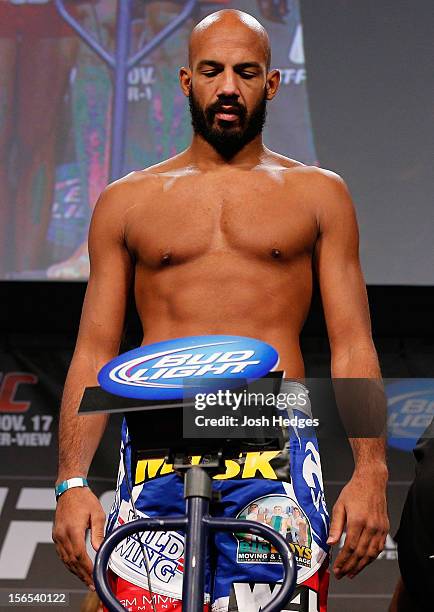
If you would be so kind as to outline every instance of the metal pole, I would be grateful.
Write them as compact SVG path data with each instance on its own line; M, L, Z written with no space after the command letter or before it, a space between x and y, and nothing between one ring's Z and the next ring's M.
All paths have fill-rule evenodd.
M275 546L281 556L283 575L283 580L275 597L273 591L273 598L262 608L262 612L279 612L285 609L296 587L297 569L293 554L290 549L288 544L281 534L267 525L248 520L233 519L224 517L205 517L203 520L207 523L210 529L232 533L246 532L260 536Z
M55 0L55 5L58 12L62 18L66 21L86 45L88 45L111 69L115 69L115 65L113 56L99 44L87 30L81 26L79 22L69 13L64 5L64 0Z
M114 529L106 538L97 553L94 568L94 578L97 591L101 599L110 612L125 612L125 608L115 598L110 587L107 571L110 555L117 545L127 537L137 532L178 530L188 532L190 519L186 516L179 517L156 517L152 519L141 519L127 523ZM271 527L257 522L223 517L216 518L205 515L203 521L209 529L234 533L245 532L260 536L274 545L281 555L283 580L276 596L263 607L262 612L279 612L285 608L293 593L296 585L297 569L293 555L285 539ZM191 611L192 598L190 593L187 589L184 575L183 592L183 610ZM189 556L191 549L189 548L184 560L186 568L197 565L198 554L204 554L193 549L194 561ZM195 521L198 522L198 517L205 509L204 505L199 505L189 507L197 515ZM201 580L203 586L204 578L196 574L197 584ZM199 601L203 602L203 590L199 595ZM203 611L201 605L197 610ZM201 565L205 566L205 558ZM190 539L192 546L195 541ZM189 534L194 536L194 531ZM204 499L205 505L208 500Z
M204 587L208 528L202 518L208 514L209 502L203 498L193 498L187 500L187 515L188 525L186 533L185 565L184 569L183 586L183 612L203 612L204 602Z
M208 530L208 526L203 517L208 517L209 505L212 493L212 481L209 475L199 466L193 466L185 472L185 489L187 524L185 543L185 563L183 581L183 612L203 612L204 598L204 587Z
M127 117L126 115L128 63L130 44L130 33L132 0L119 0L117 4L117 21L116 38L114 84L111 130L112 128L111 147L110 174L111 180L116 180L122 176L124 161L125 138Z
M69 14L64 5L65 0L54 0L57 9L62 18L76 31L79 37L114 71L114 90L112 110L112 133L110 153L110 181L116 180L122 176L124 163L127 96L127 80L128 70L149 54L169 37L187 20L196 5L197 0L187 0L181 12L141 49L129 58L132 0L117 0L116 48L114 57L98 43L93 37L73 16Z

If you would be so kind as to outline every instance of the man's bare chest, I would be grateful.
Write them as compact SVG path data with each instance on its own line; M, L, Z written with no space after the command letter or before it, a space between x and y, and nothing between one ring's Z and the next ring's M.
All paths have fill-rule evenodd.
M165 255L170 254L171 261L180 263L214 252L225 252L247 257L270 258L289 261L302 253L312 250L317 234L316 219L310 206L300 197L272 181L255 181L253 176L248 181L244 175L243 180L217 181L189 180L167 186L167 182L152 198L146 197L143 202L133 207L126 220L126 234L129 247L144 264L157 265Z

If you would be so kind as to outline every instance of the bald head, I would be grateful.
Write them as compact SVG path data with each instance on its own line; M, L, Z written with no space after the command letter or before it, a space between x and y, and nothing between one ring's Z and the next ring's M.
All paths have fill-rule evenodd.
M200 51L210 39L217 46L224 43L230 38L238 38L253 49L258 47L262 52L267 71L269 70L271 63L271 50L269 37L265 29L256 18L245 12L234 9L223 9L207 16L197 24L190 35L189 44L189 64L191 69L194 65L195 59Z
M211 14L198 23L192 32L189 43L189 67L181 67L179 72L180 84L183 92L189 99L193 130L196 137L205 141L213 147L224 159L229 160L254 140L260 141L265 121L268 101L273 99L277 92L280 81L280 70L270 70L271 56L269 37L263 26L252 16L242 11L231 9L225 9Z

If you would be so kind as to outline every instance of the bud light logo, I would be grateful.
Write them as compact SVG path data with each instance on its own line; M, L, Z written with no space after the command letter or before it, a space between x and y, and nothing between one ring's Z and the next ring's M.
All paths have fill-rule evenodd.
M273 347L256 339L239 336L215 335L178 338L141 347L118 356L103 367L98 376L98 381L102 388L111 393L126 397L147 400L183 399L186 383L191 394L196 392L194 384L197 380L199 389L201 380L217 382L213 390L219 388L218 381L230 379L236 381L240 379L254 380L263 377L277 366L279 359L278 354Z
M388 401L388 441L390 446L410 452L413 450L417 441L431 422L434 416L434 379L409 379L397 381L387 385L386 390Z

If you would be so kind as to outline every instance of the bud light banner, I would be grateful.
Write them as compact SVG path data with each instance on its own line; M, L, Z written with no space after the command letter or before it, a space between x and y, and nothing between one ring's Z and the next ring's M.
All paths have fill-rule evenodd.
M210 335L174 339L141 347L120 355L103 367L98 376L101 387L113 394L133 398L148 400L183 399L186 388L184 382L188 380L188 390L192 395L197 391L202 380L206 379L208 385L217 390L223 377L226 385L228 379L232 379L235 385L241 380L247 379L254 380L265 376L278 365L279 359L278 354L273 347L265 343L248 337L220 335L216 336Z
M417 441L423 434L430 424L434 417L434 378L424 379L407 379L390 382L386 387L386 391L388 399L388 441L390 446L409 452L413 450Z

